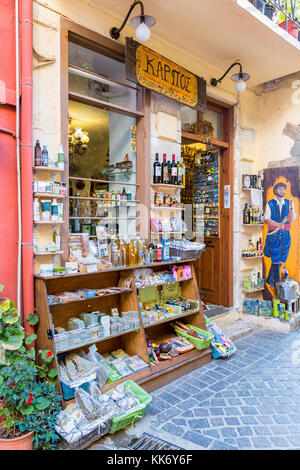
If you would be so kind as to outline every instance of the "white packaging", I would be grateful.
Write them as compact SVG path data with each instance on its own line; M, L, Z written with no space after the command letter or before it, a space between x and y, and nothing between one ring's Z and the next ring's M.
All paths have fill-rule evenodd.
M63 203L59 202L58 205L58 220L61 221L63 220Z
M66 262L65 265L66 270L66 274L74 274L78 272L78 263L76 262Z
M40 206L38 198L34 198L33 209L33 213L34 221L40 221Z
M40 267L40 276L46 277L51 276L53 276L53 269L54 265L52 264L41 264Z
M104 336L105 337L111 336L110 335L110 316L106 315L104 315L99 317L99 323L103 326Z
M54 221L58 221L59 219L58 208L58 204L55 198L52 200L51 207L51 220Z

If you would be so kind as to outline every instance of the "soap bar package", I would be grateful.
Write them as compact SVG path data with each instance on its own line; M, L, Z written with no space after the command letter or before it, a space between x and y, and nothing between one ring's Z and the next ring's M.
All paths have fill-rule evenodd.
M132 356L127 359L126 360L127 365L129 366L133 373L135 373L143 371L148 369L149 367L146 362L143 361L139 356L135 355L136 356Z
M260 300L258 301L259 307L259 315L267 317L271 317L272 315L272 302L267 300Z
M256 299L244 299L243 304L243 312L248 314L259 315L259 311L258 300Z

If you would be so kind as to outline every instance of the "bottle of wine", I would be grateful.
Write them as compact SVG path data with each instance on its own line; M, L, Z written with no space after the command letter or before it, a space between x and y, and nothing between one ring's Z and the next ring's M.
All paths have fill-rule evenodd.
M246 202L245 205L243 212L243 223L245 224L249 224L250 222L250 211L248 207L248 205Z
M178 170L177 165L175 159L175 154L173 154L172 157L172 162L170 167L171 169L171 184L176 185L177 185L178 175Z
M169 168L168 164L166 160L166 154L163 154L163 161L161 171L162 179L162 183L164 184L168 184L169 182Z
M177 183L178 185L182 185L183 183L182 184L183 176L183 168L180 160L178 160L177 165Z
M185 186L186 180L186 170L184 160L182 159L182 185Z
M155 161L153 165L153 183L156 184L161 183L162 181L162 174L161 169L162 171L161 165L159 161L159 155L157 152L155 155Z

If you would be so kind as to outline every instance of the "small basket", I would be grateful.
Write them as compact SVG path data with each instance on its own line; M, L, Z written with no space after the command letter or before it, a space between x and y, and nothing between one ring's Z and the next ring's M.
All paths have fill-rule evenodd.
M196 259L200 258L204 248L202 249L192 250L183 250L176 248L170 247L170 256L171 258L188 259Z
M206 340L198 338L196 338L176 329L175 327L175 330L177 335L185 338L193 344L194 344L196 349L200 351L205 349L209 347L214 336L213 334L209 332L189 324L186 325L186 326L193 329L200 334L208 338Z
M67 450L80 450L84 449L88 447L94 442L109 432L113 411L106 416L93 422L89 426L84 429L77 428L73 433L67 434L63 431L57 426L54 428L60 437L64 448Z
M143 406L142 408L133 412L125 414L115 417L113 417L111 423L111 427L108 434L112 434L119 430L124 428L129 425L133 426L133 424L144 416L147 407L150 403L152 401L152 397L138 385L132 380L127 380L129 381L124 382L125 387L131 391L137 398ZM105 392L110 393L111 392Z

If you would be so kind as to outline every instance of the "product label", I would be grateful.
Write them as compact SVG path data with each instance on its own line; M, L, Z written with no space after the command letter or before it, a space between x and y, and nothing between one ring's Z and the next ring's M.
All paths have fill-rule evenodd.
M155 166L155 176L161 176L161 168L159 166Z
M177 176L177 168L176 167L172 167L172 173L171 171L172 176Z

